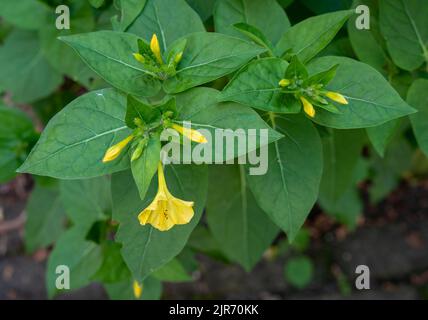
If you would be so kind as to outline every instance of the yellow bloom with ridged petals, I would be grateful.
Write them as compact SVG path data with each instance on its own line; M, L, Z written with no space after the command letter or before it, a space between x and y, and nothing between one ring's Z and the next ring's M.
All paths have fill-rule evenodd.
M332 100L341 104L348 104L348 102L344 96L339 93L335 92L328 91L325 95Z
M309 117L313 118L315 115L315 110L313 106L305 97L301 96L300 99L303 105L304 111Z
M173 124L172 127L173 129L177 131L184 136L193 141L199 143L206 143L208 142L206 138L206 137L196 130L189 128L183 127L177 124Z
M158 39L156 35L157 34L153 34L152 39L151 37L150 48L151 50L160 64L163 64L163 61L161 53Z
M166 231L170 229L175 225L188 224L194 215L193 207L194 203L190 201L185 201L174 197L169 191L167 187L161 162L158 163L158 191L154 199L149 206L142 211L138 216L139 221L141 225L151 224L155 228L161 231Z
M143 284L140 285L136 280L134 280L133 285L133 290L134 296L137 300L138 299L141 297L143 290Z
M134 137L135 136L131 135L126 138L118 143L110 147L106 152L102 161L104 163L112 161L116 159L120 154L123 149L131 142Z

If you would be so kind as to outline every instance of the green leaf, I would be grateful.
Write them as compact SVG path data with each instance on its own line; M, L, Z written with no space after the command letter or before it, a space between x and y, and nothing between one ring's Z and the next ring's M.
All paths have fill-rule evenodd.
M53 16L54 10L44 3L40 1L36 0L20 0L19 2L12 0L2 0L0 8L0 17L19 28L24 29L29 29L34 30L39 28L53 21Z
M283 77L288 66L287 62L281 59L275 58L266 58L256 60L248 64L238 71L222 92L222 100L227 101L233 101L247 105L261 110L277 112L287 112L283 93L281 93L282 88L278 84Z
M315 116L313 120L317 123L326 126L339 129L345 129L369 127L379 125L389 121L416 112L403 101L399 95L389 84L379 72L367 65L345 57L322 57L312 61L308 66L309 74L313 74L330 68L334 65L339 64L335 77L327 87L327 90L335 91L345 96L349 103L348 105L339 105L340 114L335 114L318 108Z
M16 171L27 155L31 144L33 143L36 138L36 134L31 120L27 116L27 115L18 109L2 106L0 102L0 117L1 121L0 132L0 182L5 182L15 177Z
M265 36L274 44L278 41L286 30L290 27L290 23L285 12L275 0L254 1L250 0L224 0L220 1L217 1L214 14L215 31L233 36L238 36L242 38L242 35L233 28L234 24L242 22L252 25L264 33Z
M214 7L216 0L186 0L186 1L193 9L193 10L197 12L203 21L205 21L212 15L214 8Z
M324 166L320 190L320 197L324 202L335 203L350 187L354 182L354 170L361 156L362 149L366 141L366 137L363 130L332 130L329 135L323 138L323 144Z
M104 0L89 0L90 5L95 8L99 8L104 4Z
M53 69L43 55L36 32L22 31L14 30L6 39L4 44L0 48L0 85L6 90L12 92L14 102L25 103L32 102L50 94L62 83L62 78L60 74Z
M209 228L223 251L231 261L235 261L241 264L248 272L256 264L264 252L274 239L278 233L278 229L258 206L249 188L243 165L217 165L210 167L210 180L207 204L207 220Z
M288 260L285 266L284 274L287 281L292 285L297 288L302 289L306 287L311 281L313 277L314 269L313 263L309 258L305 256L297 257Z
M204 32L202 33L195 33L186 37L187 42L183 57L178 66L176 75L168 79L164 82L164 88L167 93L177 93L202 84L215 80L236 70L243 65L259 54L266 50L254 44L232 37L221 34ZM181 43L179 39L172 47Z
M156 172L160 158L161 145L160 138L160 134L153 134L149 139L146 146L143 151L142 155L136 160L132 161L131 166L133 176L136 184L139 191L140 198L144 199L151 183L152 179Z
M138 37L134 35L126 33L111 31L99 31L89 33L60 37L60 40L71 46L90 67L106 81L119 89L131 94L138 96L154 96L161 88L160 82L152 72L145 69L142 63L138 62L133 56L133 53L139 52L137 43Z
M110 299L117 300L130 300L135 299L133 292L133 279L111 284L105 284L104 286ZM142 300L156 300L160 299L162 292L162 283L158 280L152 277L149 277L144 280L142 287L143 287L142 294L140 298Z
M424 63L428 61L428 49L427 45L428 39L428 21L426 18L428 15L428 6L422 5L420 1L416 0L385 0L380 2L380 23L381 31L385 38L388 50L395 64L403 69L411 71L416 69Z
M37 183L31 194L29 201L26 208L27 218L25 226L25 242L26 250L31 253L38 249L43 248L55 242L63 232L65 228L65 211L62 204L57 184L45 186L41 184Z
M96 73L91 70L80 58L74 50L58 39L57 37L92 31L96 25L91 6L86 2L75 2L71 4L70 9L72 13L70 20L71 29L67 30L60 30L53 28L51 24L45 26L39 30L40 43L43 54L55 70L78 82L87 88L93 88L98 83L94 80L102 81L98 77Z
M174 282L182 282L191 281L192 279L178 259L174 259L169 262L160 268L155 271L152 275L155 278L161 281Z
M397 130L400 126L402 122L401 119L397 119L385 123L379 126L371 127L367 128L366 131L371 143L378 154L383 158L385 151L387 147Z
M124 261L121 254L121 245L112 241L108 241L102 245L102 249L103 261L100 267L97 271L93 276L92 279L96 281L100 281L107 284L120 282L124 281L129 280L131 274Z
M265 175L248 175L249 185L258 204L287 235L290 242L293 240L316 201L322 172L322 150L321 143L318 133L309 120L300 115L276 115L272 125L274 129L284 134L284 138L274 142L269 148L269 161L268 170Z
M348 18L353 14L354 10L344 10L312 17L304 20L288 29L279 41L276 47L276 52L278 56L290 55L297 55L302 62L306 62L313 58L318 53L327 46L341 28Z
M377 19L373 12L377 2L376 0L354 0L353 8L359 5L367 5L370 9L370 29L357 29L356 24L356 20L361 16L355 15L350 18L347 26L350 42L355 53L359 60L370 65L383 74L385 75L388 57L383 47L385 41L381 36Z
M154 33L157 35L161 49L164 53L174 41L190 33L205 31L202 21L196 12L187 4L185 0L176 0L172 1L166 0L148 0L142 12L130 27L127 32L133 33L149 41Z
M107 163L101 162L107 149L125 138L131 133L124 122L126 106L126 96L113 89L103 89L105 90L94 91L81 96L69 104L53 118L43 132L40 139L28 157L25 163L19 168L19 172L23 172L54 177L64 179L74 179L95 177L123 170L129 167L129 155L124 149L120 156L114 161Z
M143 9L147 1L145 0L119 0L119 4L121 13L120 18L116 16L112 17L111 22L112 22L113 30L120 31L125 31L139 15Z
M99 268L102 262L102 255L101 248L93 242L85 241L85 235L81 230L72 228L62 235L58 241L49 257L47 266L46 283L49 297L51 298L62 291L56 288L56 280L61 280L60 276L62 272L56 273L58 266L65 266L69 268L70 283L70 289L75 290L91 283L91 278Z
M207 172L205 166L185 165L167 165L165 169L165 176L169 190L174 196L187 201L194 201L194 216L188 224L175 226L170 230L162 232L149 225L140 226L137 215L152 202L157 189L157 179L152 179L152 184L145 199L141 200L130 171L127 171L113 175L112 182L112 189L114 209L113 218L121 223L115 239L122 244L122 255L134 278L143 280L150 274L164 265L178 255L185 245L192 231L200 219L205 203L207 188Z
M125 119L126 125L130 128L135 128L137 127L134 121L137 117L145 122L143 123L150 124L154 119L159 118L160 119L161 114L159 110L139 100L132 96L127 96L127 109Z
M62 180L60 183L61 199L65 208L67 215L72 222L74 227L77 227L88 232L91 227L96 221L105 220L112 210L112 203L110 191L110 180L105 177L97 177L97 178L81 180Z
M194 144L192 154L203 154L203 158L207 163L224 162L246 154L279 139L282 135L270 128L260 117L257 113L250 108L234 103L229 102L223 103L216 103L219 99L219 92L210 88L195 88L177 96L177 105L178 115L175 122L190 121L193 129L201 130L202 134L206 135L208 143L204 144ZM255 137L254 144L248 142L244 147L238 143L241 138L245 138L249 141L249 137ZM223 138L223 148L215 147L222 137L216 138L216 130L221 129L217 133L223 134L226 138ZM261 129L267 130L267 141L261 138ZM231 148L228 140L233 141L233 149ZM185 154L179 156L185 157ZM208 152L211 147L212 151Z
M426 79L417 79L412 85L408 92L407 100L409 104L417 109L418 113L410 116L411 122L415 136L420 147L424 154L428 156L428 96L427 98L428 80Z
M239 31L244 35L257 44L269 50L270 55L273 56L273 51L272 53L273 48L271 43L264 35L260 30L253 26L243 22L232 25Z

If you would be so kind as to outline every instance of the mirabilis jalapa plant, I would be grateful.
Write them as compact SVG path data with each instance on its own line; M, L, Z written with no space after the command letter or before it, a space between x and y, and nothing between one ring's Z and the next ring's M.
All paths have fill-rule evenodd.
M108 226L114 225L115 243L118 243L120 267L126 270L125 281L139 298L144 291L142 285L159 278L162 271L174 264L206 209L208 226L229 259L241 263L247 270L253 266L281 229L293 240L317 199L323 170L323 155L320 134L329 134L330 129L352 129L372 127L414 112L379 73L368 65L349 58L334 56L318 56L354 12L350 10L334 12L307 19L291 27L284 12L274 15L272 25L260 29L240 17L229 15L231 1L218 1L214 15L216 32L206 32L197 14L183 1L149 0L136 19L120 31L102 31L66 36L59 39L75 49L85 63L113 87L86 93L70 103L49 122L36 145L19 171L62 179L92 179L111 174L112 214L103 218ZM194 148L209 144L205 136L197 130L208 129L268 129L268 139L266 143L259 139L255 149L268 145L269 164L265 175L249 175L248 165L161 164L160 150L165 142L161 138L162 130L176 130L180 135L180 140L190 139ZM242 150L235 148L231 154L212 154L212 159L230 161L255 150ZM54 295L54 268L58 254L50 258L47 281L50 293ZM86 239L88 228L81 232L77 230L82 221L74 221L74 226L65 237ZM266 1L262 10L283 10L273 1ZM167 11L175 14L167 24ZM104 262L100 257L98 266L102 269ZM187 128L184 123L190 121L193 128Z

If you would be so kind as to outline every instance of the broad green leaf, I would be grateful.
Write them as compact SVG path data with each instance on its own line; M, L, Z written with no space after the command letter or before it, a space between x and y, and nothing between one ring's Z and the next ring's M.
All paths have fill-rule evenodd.
M271 42L267 39L261 31L255 27L246 23L244 23L240 22L233 25L235 29L239 30L238 31L257 44L269 50L270 55L273 56L273 54L272 50L273 50Z
M136 160L132 161L131 166L133 176L136 184L139 191L140 198L144 199L151 183L153 177L157 171L158 164L160 160L161 143L159 134L153 134L149 139L146 146L143 151L142 155Z
M14 102L28 103L44 97L53 92L62 83L62 78L60 74L53 69L43 55L36 33L27 31L22 31L14 30L6 39L4 44L0 48L0 85L6 90L12 92Z
M5 182L15 177L17 169L25 159L31 147L31 145L37 138L32 122L23 112L18 109L2 106L0 102L0 117L1 121L0 132L0 182Z
M276 47L276 51L277 55L282 56L286 54L290 55L297 55L302 62L307 62L325 47L327 46L341 28L348 18L353 14L353 10L343 10L312 17L304 20L288 29L279 41Z
M128 300L135 299L133 291L133 280L129 279L121 282L109 284L104 284L104 286L110 299L117 300ZM142 285L142 294L140 298L142 300L156 300L160 299L162 292L162 283L158 280L152 277L147 277L144 281Z
M128 127L133 129L137 127L134 121L137 118L143 120L144 124L149 124L157 118L160 120L161 115L160 111L152 106L145 103L129 95L127 98L127 109L125 119L125 121Z
M269 157L268 170L265 175L248 175L249 185L258 204L269 216L287 235L290 242L294 239L316 201L322 173L322 147L318 133L309 120L300 115L276 115L272 124L273 128L283 134L283 138L273 143L269 148Z
M157 35L161 49L164 53L174 41L190 33L205 31L203 24L198 15L184 0L176 0L172 1L166 0L148 0L143 10L141 13L129 28L128 32L133 33L149 41L154 33Z
M312 262L309 258L305 256L300 256L302 257L297 257L289 259L286 263L284 273L286 280L292 285L297 288L302 289L308 285L311 281L313 277L314 271L314 267Z
M264 48L240 39L217 33L199 32L201 33L195 33L185 37L187 41L182 60L178 66L176 75L168 79L164 82L164 88L167 93L177 93L202 84L215 80L236 70L243 65L259 54L265 51ZM180 44L180 40L171 46Z
M349 105L339 105L340 114L334 114L319 108L313 120L317 123L326 126L339 129L345 129L369 127L379 125L389 121L415 112L415 110L409 106L389 84L380 73L371 67L365 64L349 58L341 57L322 57L312 61L307 67L311 75L327 69L334 65L339 64L336 75L327 87L327 90L338 92L345 96L349 103Z
M64 179L74 179L95 177L126 169L130 166L128 153L124 149L116 160L104 164L102 160L107 149L127 137L132 132L127 127L124 121L126 108L126 96L113 89L103 89L105 90L94 91L81 96L69 104L53 118L43 132L38 142L23 165L19 168L19 172L23 172L54 177Z
M285 12L275 0L254 1L252 0L221 0L216 3L214 14L215 29L218 32L243 38L240 33L233 29L233 25L240 22L244 22L254 26L263 32L266 37L274 44L279 40L286 30L290 27L290 23Z
M411 123L417 140L418 144L423 152L428 156L428 98L427 94L428 90L428 79L417 79L412 85L408 93L407 100L409 104L417 109L418 113L410 116Z
M120 31L125 31L132 23L136 19L143 9L147 1L145 0L119 0L120 14L120 18L117 16L112 17L111 21L113 26L113 30Z
M379 2L380 6L380 23L381 31L386 40L388 50L395 64L401 68L411 71L416 69L424 63L428 61L428 18L428 6L417 0L384 0Z
M367 128L366 131L369 139L377 153L378 153L382 158L388 145L391 140L396 132L398 128L401 124L401 119L397 119L385 123L379 126L371 127Z
M50 255L47 264L46 283L49 297L51 298L62 291L57 289L56 282L61 280L60 275L64 274L63 266L69 267L69 282L71 290L75 290L91 283L91 278L99 268L102 262L102 255L101 248L93 242L85 240L85 236L80 229L72 228L62 235L55 245L54 249Z
M111 284L124 281L129 280L131 275L129 270L126 265L121 255L121 245L112 241L107 241L102 245L102 249L103 261L100 267L94 275L92 279L96 281L100 281L103 283Z
M66 75L73 80L83 85L87 88L93 88L94 84L94 79L100 81L96 73L91 70L82 60L73 49L58 39L57 37L92 31L95 26L95 20L90 5L86 2L72 2L70 9L73 13L70 17L70 24L72 27L68 30L60 30L53 28L51 24L45 26L39 30L39 37L43 54L54 69L61 73Z
M26 208L27 218L25 226L25 244L27 252L32 252L36 250L47 246L55 242L63 232L65 228L65 211L62 204L57 184L46 186L38 183L32 192Z
M61 198L68 217L72 221L74 228L78 227L87 232L96 221L105 220L112 211L112 207L110 189L110 180L105 177L97 177L97 178L81 180L62 180L60 183Z
M201 252L209 256L213 257L217 260L228 261L224 256L217 242L214 238L212 234L208 229L208 228L202 225L198 225L194 230L191 235L187 244L187 247L198 252Z
M274 239L278 233L278 229L258 206L249 188L245 170L242 165L217 165L210 167L210 179L207 206L207 220L209 228L223 251L231 261L235 261L241 264L248 272L258 262L264 252Z
M319 14L341 10L350 8L351 4L352 4L352 0L321 0L323 1L315 0L301 0L302 3L311 10L317 14Z
M89 0L90 5L94 7L95 8L99 8L104 4L104 0Z
M139 96L154 96L160 89L160 82L153 73L145 69L142 64L133 57L133 53L139 52L137 43L138 37L134 35L126 33L111 31L99 31L88 33L60 37L60 40L71 46L90 67L106 81L119 89L131 94Z
M350 187L355 182L353 178L355 169L359 160L366 138L363 130L332 130L329 135L322 138L323 146L324 166L320 189L320 196L325 202L332 203L336 202Z
M0 7L0 17L19 28L24 29L29 29L34 30L53 22L54 10L47 5L41 1L37 0L21 0L17 1L11 0L2 0Z
M355 0L353 6L354 7L361 5L367 5L370 9L370 29L357 29L356 23L357 19L361 19L360 15L355 15L350 18L347 26L350 42L355 53L359 60L370 65L383 74L386 73L387 62L388 58L383 47L385 41L381 36L377 19L373 12L374 10L376 0Z
M256 60L248 64L236 73L232 79L222 92L222 100L227 101L235 101L261 110L277 112L287 112L286 107L286 102L284 96L278 83L283 78L288 66L287 62L281 59L275 58L266 58Z
M216 2L216 0L186 0L186 1L199 15L203 21L205 21L213 14L214 6Z
M246 154L281 138L281 134L271 129L260 117L257 113L250 108L245 106L230 102L218 102L220 93L214 89L206 88L195 88L177 96L177 106L178 114L176 122L187 121L191 122L191 128L196 129L206 136L208 143L204 144L193 144L192 154L203 155L203 159L205 163L224 162ZM262 134L267 134L267 139L261 139L262 129L267 130ZM186 154L180 155L186 162ZM245 144L239 142L243 139L247 141ZM223 140L223 148L219 145ZM250 142L250 139L255 141Z
M113 218L121 223L115 240L122 244L122 255L134 278L144 280L147 276L167 263L180 253L201 216L205 203L207 188L207 172L206 167L193 165L166 165L165 170L165 176L169 190L174 196L187 201L194 201L194 207L195 215L188 224L175 226L169 230L162 232L149 225L141 226L138 220L138 214L152 202L157 189L157 179L153 179L151 187L144 200L141 200L130 171L127 171L113 175L112 179L113 211Z
M169 262L160 268L155 271L152 275L155 278L161 281L174 282L183 282L192 280L192 279L178 259L174 259Z

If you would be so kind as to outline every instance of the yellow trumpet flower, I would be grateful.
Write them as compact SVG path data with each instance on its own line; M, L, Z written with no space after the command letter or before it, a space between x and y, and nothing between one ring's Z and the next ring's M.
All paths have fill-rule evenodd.
M284 87L288 87L286 86L290 85L291 81L288 79L281 79L278 84L280 85L278 86Z
M134 280L133 285L133 290L134 296L137 300L138 299L141 297L143 289L143 284L140 285L136 280Z
M334 92L328 91L325 95L332 100L341 104L348 104L348 102L344 96L336 92Z
M131 135L129 136L123 140L107 149L107 150L102 161L104 163L112 161L118 157L121 152L129 143L134 137L135 136Z
M301 95L300 99L303 105L304 111L309 117L313 118L315 115L315 110L313 106L307 99L302 96Z
M194 203L190 201L185 201L174 197L169 191L167 187L161 162L158 163L158 191L152 203L139 214L138 218L141 225L151 224L155 228L161 231L166 231L170 229L175 225L188 224L194 215L193 207Z
M133 53L134 58L138 61L138 62L143 63L145 62L145 58L139 53Z
M153 34L152 39L151 37L150 48L151 50L155 56L159 63L159 64L163 64L163 60L162 57L158 40L156 34Z
M177 131L184 136L193 141L199 143L206 143L208 142L205 136L204 136L199 132L196 130L189 128L183 127L177 124L173 124L172 127L173 129Z

